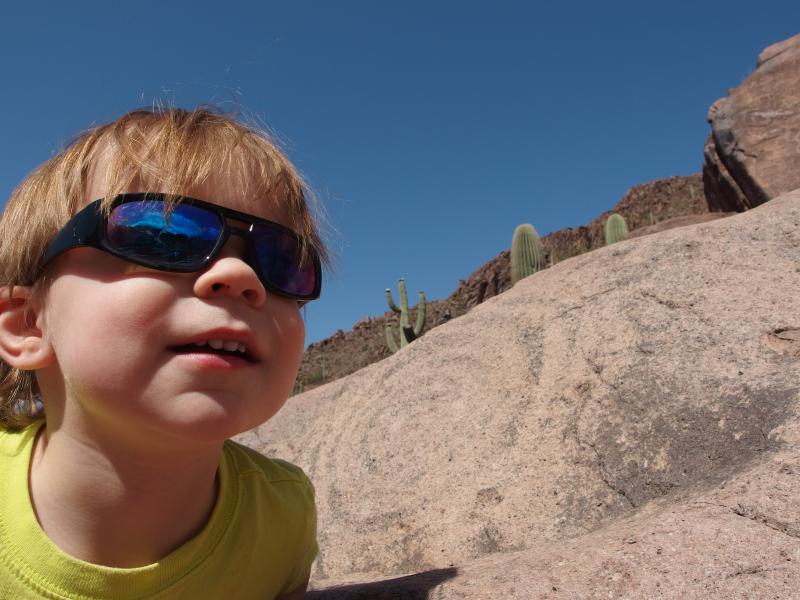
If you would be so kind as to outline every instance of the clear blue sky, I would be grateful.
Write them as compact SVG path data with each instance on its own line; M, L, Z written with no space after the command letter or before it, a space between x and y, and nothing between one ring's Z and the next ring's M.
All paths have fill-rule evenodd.
M322 298L307 309L307 342L315 341L386 310L383 289L405 276L413 299L421 288L430 299L443 299L476 268L508 247L515 225L531 221L541 234L585 223L617 202L629 187L658 178L700 172L708 106L751 73L762 48L800 32L800 2L668 2L361 2L182 1L88 2L5 2L0 17L0 197L3 203L20 180L82 129L161 99L183 107L212 102L228 107L235 103L268 124L318 192L336 228L329 236L338 267L326 280Z

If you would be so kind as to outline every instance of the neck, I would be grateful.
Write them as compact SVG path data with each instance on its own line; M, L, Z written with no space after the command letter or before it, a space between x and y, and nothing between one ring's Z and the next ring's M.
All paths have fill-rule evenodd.
M37 439L31 463L30 490L37 517L44 531L53 542L69 555L91 563L115 567L135 567L157 562L199 533L210 518L217 496L216 474L221 452L221 444L183 451L154 447L137 450L90 443L64 430L44 426Z

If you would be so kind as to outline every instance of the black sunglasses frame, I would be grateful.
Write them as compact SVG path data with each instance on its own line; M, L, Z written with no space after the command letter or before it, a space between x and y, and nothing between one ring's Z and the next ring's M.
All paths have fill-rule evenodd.
M251 266L266 289L276 294L304 303L318 298L321 290L321 265L318 255L310 247L304 260L311 260L314 267L315 287L311 293L304 295L295 294L284 291L269 282L264 275L256 257L255 246L251 236L255 225L273 229L296 240L299 248L303 240L292 230L278 223L252 215L189 197L178 197L178 204L200 208L216 215L221 222L221 232L213 249L194 267L181 268L166 262L138 260L127 256L106 243L105 236L108 216L102 209L102 199L95 200L75 214L48 245L39 267L40 273L60 254L77 247L92 247L106 252L129 262L157 270L169 272L197 272L206 267L226 244L231 235L238 235L245 240L245 262ZM109 213L122 204L147 201L168 203L166 194L150 192L120 194L113 199ZM228 219L247 223L250 227L244 228L229 224Z

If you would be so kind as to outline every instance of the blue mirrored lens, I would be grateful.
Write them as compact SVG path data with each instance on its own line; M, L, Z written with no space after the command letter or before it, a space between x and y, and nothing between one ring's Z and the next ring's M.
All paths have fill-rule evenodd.
M316 271L314 262L310 260L301 261L302 256L298 239L283 230L260 225L255 225L252 232L252 238L259 267L265 280L277 289L285 293L302 296L310 295L314 292L316 285Z
M145 201L120 204L112 210L107 222L106 242L110 248L128 258L150 266L189 270L197 269L214 249L220 237L223 225L217 215L207 210L186 204L176 204L171 212L164 212L164 201Z

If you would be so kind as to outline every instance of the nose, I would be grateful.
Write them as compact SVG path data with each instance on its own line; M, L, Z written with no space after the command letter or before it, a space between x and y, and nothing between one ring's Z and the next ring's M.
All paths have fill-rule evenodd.
M232 238L227 242L225 246L205 270L200 273L194 284L194 294L202 298L210 298L225 297L244 301L254 308L260 308L266 302L266 290L251 266L243 260L244 247L242 239Z

